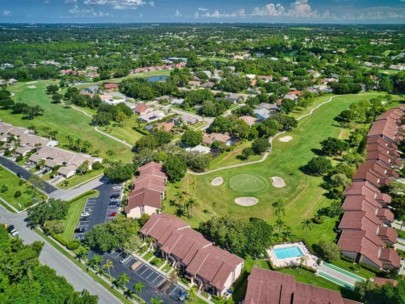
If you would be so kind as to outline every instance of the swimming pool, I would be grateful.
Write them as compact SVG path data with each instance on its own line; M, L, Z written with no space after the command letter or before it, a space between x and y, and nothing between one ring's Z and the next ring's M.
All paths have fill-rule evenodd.
M273 251L277 259L297 258L303 256L304 256L304 254L301 250L299 246L292 246L290 247L278 248L274 248Z

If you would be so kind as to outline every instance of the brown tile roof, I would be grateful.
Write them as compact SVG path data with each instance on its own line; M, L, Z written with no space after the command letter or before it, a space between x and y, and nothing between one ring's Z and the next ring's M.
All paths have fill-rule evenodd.
M366 152L369 153L369 152L378 151L390 157L400 157L400 155L397 150L394 149L387 146L382 145L378 143L370 143L372 144L367 144L366 148Z
M381 227L381 222L377 219L375 214L371 209L371 212L359 211L346 211L343 216L341 220L339 225L339 229L349 229L369 231L374 231L376 234L380 225ZM365 209L368 210L370 209Z
M231 137L229 134L225 133L226 134L218 133L212 133L208 134L204 134L203 139L203 143L209 145L210 145L215 141L217 141L225 143L232 138Z
M104 85L105 89L110 89L108 90L113 89L117 89L119 88L119 84L115 83L108 83Z
M339 292L315 286L297 282L293 276L273 271L258 268L254 268L249 276L247 290L244 304L359 304L359 302L344 299Z
M254 125L256 123L257 119L251 116L242 116L238 118L244 121L244 122L250 126Z
M377 198L377 194L380 193L379 189L374 186L368 182L366 181L359 182L361 181L357 182L353 182L344 192L345 196L352 195L363 195L371 199L375 199Z
M398 253L392 248L383 248L381 252L381 254L380 259L383 264L387 263L391 265L396 268L399 268L401 264L401 259Z
M380 208L378 211L377 216L378 218L386 220L390 222L393 222L394 220L394 214L387 208Z
M389 178L385 176L378 173L371 168L367 168L367 163L366 166L360 166L353 178L353 180L358 180L367 181L374 185L374 186L379 187L385 184L385 185L389 185L391 181L390 180Z
M148 110L151 109L148 105L142 103L138 103L135 108L135 112L139 114L143 114L144 113Z
M390 279L385 278L375 277L373 281L376 284L380 286L382 286L389 283L393 285L394 287L397 286L398 282L396 280Z
M374 144L376 143L382 146L386 146L385 147L397 150L398 146L394 143L383 138L379 137L370 137L368 138L367 139L367 144Z
M152 216L140 231L145 235L150 236L156 240L161 246L161 250L178 258L186 267L186 272L199 277L218 289L222 291L228 278L243 261L244 260L214 245L203 237L201 234L191 229L188 224L171 215L164 214L152 215Z
M161 193L147 188L141 188L131 192L128 198L128 203L126 207L125 208L125 212L128 213L133 209L137 207L144 206L150 206L159 209L161 208Z
M398 138L397 128L395 124L394 123L387 120L379 120L375 122L374 122L368 133L368 137L378 136L379 137L384 136L395 142Z
M379 203L374 199L361 195L351 195L346 197L342 206L344 210L363 210L363 208L373 208L374 210L381 207L380 203Z
M381 227L379 232L378 235L384 242L388 242L387 241L393 244L396 243L398 235L395 229L390 227Z
M160 130L162 130L166 132L170 132L174 127L176 125L172 122L162 122L157 125L157 129Z

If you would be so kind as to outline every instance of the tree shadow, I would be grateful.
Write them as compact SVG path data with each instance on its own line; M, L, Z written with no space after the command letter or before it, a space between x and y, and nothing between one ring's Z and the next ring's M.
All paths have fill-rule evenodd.
M325 153L320 149L316 148L312 148L311 151L315 154L319 156L325 156Z

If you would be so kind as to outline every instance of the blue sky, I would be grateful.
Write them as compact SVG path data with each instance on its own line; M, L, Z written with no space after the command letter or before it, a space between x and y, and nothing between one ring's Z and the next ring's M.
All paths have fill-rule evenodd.
M292 23L405 23L405 0L280 0L276 1L268 0L207 0L203 1L189 0L0 0L0 23L18 23L22 22L47 23L94 23L117 22L245 22Z

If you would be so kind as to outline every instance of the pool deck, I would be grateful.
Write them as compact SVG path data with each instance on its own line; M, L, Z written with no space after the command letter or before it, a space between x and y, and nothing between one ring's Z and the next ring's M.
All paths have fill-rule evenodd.
M283 267L299 266L303 265L310 268L316 270L318 265L317 264L317 257L311 254L304 244L301 241L296 243L292 243L276 245L271 248L267 250L267 252L273 265L276 267L284 268ZM274 249L290 248L288 247L299 247L301 252L305 255L299 257L295 257L282 259L278 259L273 250Z

